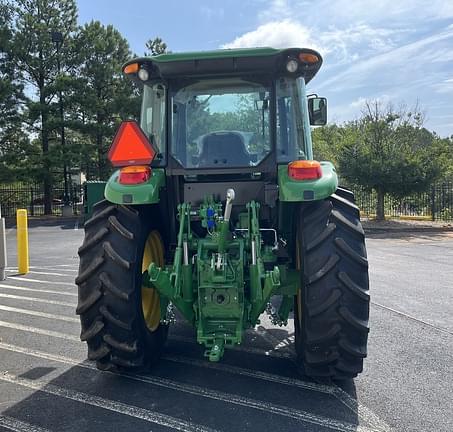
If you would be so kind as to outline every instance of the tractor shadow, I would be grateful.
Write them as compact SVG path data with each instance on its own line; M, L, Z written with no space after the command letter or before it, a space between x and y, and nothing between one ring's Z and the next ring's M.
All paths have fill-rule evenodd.
M203 359L203 347L197 345L189 327L178 325L171 332L162 360L150 370L133 374L102 372L94 369L91 362L83 361L76 365L50 359L26 357L22 354L6 352L3 369L15 370L13 365L23 370L18 374L26 385L0 381L11 400L22 394L26 394L22 400L4 411L3 415L50 430L69 431L150 431L169 430L168 422L177 421L171 429L194 431L200 426L218 431L278 431L291 432L295 430L317 431L337 430L356 431L359 425L367 425L358 415L355 385L352 380L342 384L342 391L336 384L328 382L318 383L300 374L292 356L279 356L268 350L268 341L250 331L247 335L251 344L244 344L244 349L227 350L221 363L209 363ZM285 336L278 328L273 334L275 338ZM42 388L36 390L36 384L44 381Z

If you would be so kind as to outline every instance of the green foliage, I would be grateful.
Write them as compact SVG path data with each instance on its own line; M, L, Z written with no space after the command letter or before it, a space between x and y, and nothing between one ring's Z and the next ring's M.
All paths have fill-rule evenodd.
M153 56L169 52L168 50L167 52L167 45L161 38L157 37L156 38L148 40L145 45L147 50L144 55Z
M54 180L52 169L54 161L50 146L51 140L55 138L61 122L61 116L59 112L61 93L58 88L58 82L61 71L69 71L70 64L65 60L71 57L67 55L70 44L66 42L70 40L76 27L77 12L75 0L61 0L57 2L48 0L16 0L12 7L12 23L10 56L24 83L28 87L27 95L34 94L27 98L23 114L23 121L27 123L31 134L39 136L41 147L41 159L36 166L30 167L29 172L36 172L37 176L44 181L45 201L45 213L51 213L51 187ZM53 39L57 31L61 37L59 41Z
M435 135L423 128L423 115L417 107L411 112L403 107L396 111L392 106L383 107L378 101L365 103L362 115L358 120L347 123L341 127L334 125L319 129L314 134L314 150L316 155L335 161L341 176L349 182L377 192L378 202L376 211L378 219L384 218L384 197L387 193L395 197L402 197L414 192L423 191L442 174L442 147Z
M379 102L375 101L366 104L363 116L357 121L346 124L338 155L338 163L341 174L350 181L370 189L381 190L394 196L403 196L413 192L425 190L436 178L440 174L438 161L434 152L434 136L421 126L421 115L418 111L414 113L401 111L395 112L391 107L383 108Z
M73 91L69 102L72 104L71 121L72 128L83 134L85 141L80 147L81 157L79 163L90 178L98 178L102 179L108 176L110 170L106 158L106 153L120 121L130 117L139 118L139 106L138 91L134 88L132 83L123 76L121 67L131 56L128 43L113 26L104 26L95 20L80 29L75 42L75 49L79 56L77 72L78 79L72 83Z
M97 22L92 22L81 28L77 27L77 9L75 0L18 0L14 2L0 1L0 167L3 167L0 179L6 181L25 177L46 182L48 203L51 183L62 181L64 163L74 171L85 171L89 178L105 178L109 172L106 153L118 124L122 119L139 117L138 89L122 76L121 65L131 57L128 42L111 26L106 27ZM61 34L61 40L55 37L56 32ZM27 89L25 98L22 89ZM10 77L18 77L13 82Z
M338 157L341 149L339 148L345 134L346 129L335 124L331 125L327 125L323 127L313 129L312 136L314 159L320 161L329 161L338 166Z
M4 3L0 3L0 181L13 181L18 175L17 169L26 156L25 152L27 140L21 137L21 119L20 110L24 99L22 83L18 79L18 71L12 60L12 46L11 42L12 34L12 23L13 11L11 6Z

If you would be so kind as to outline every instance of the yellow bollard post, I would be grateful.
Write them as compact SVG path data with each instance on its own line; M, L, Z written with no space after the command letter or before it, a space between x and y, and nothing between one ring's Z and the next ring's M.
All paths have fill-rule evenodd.
M29 272L29 261L28 238L28 231L27 210L23 209L18 209L16 214L17 226L17 246L18 268L18 274L25 274Z

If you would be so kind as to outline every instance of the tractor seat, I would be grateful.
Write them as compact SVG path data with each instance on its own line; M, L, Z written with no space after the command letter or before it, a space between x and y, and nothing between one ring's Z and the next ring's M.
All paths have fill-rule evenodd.
M240 134L228 132L216 132L205 136L202 141L202 150L199 159L199 167L231 167L250 166L250 156L246 149L244 141Z

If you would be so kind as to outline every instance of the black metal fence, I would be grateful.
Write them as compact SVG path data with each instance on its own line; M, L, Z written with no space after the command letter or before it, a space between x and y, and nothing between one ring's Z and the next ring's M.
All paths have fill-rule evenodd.
M384 203L385 215L390 218L409 217L449 222L453 220L453 181L439 183L432 185L429 191L409 195L399 199L386 195ZM18 208L27 208L29 216L39 216L44 214L44 193L42 184L31 184L16 183L12 184L0 184L0 203L3 217L14 217ZM357 204L361 210L362 216L367 217L374 217L376 210L377 193L367 191L360 187L352 187L355 193ZM68 188L70 203L74 215L80 215L83 210L82 197L84 188L80 185L73 184ZM63 185L57 185L52 190L52 215L62 215L64 192Z
M405 217L409 218L448 222L453 221L453 182L443 182L432 185L429 190L425 192L415 193L402 198L395 198L388 195L385 196L384 207L386 217L391 218ZM376 213L376 205L377 197L374 191L371 192L359 187L353 187L357 204L361 211L362 216L369 217L374 217Z
M0 184L0 201L2 217L15 217L17 209L28 209L28 216L39 216L44 214L44 190L42 184L17 183L12 184ZM80 215L82 210L82 186L75 184L71 184L68 189L69 201L74 215ZM61 216L63 212L64 198L64 189L63 185L57 185L52 188L52 215Z

